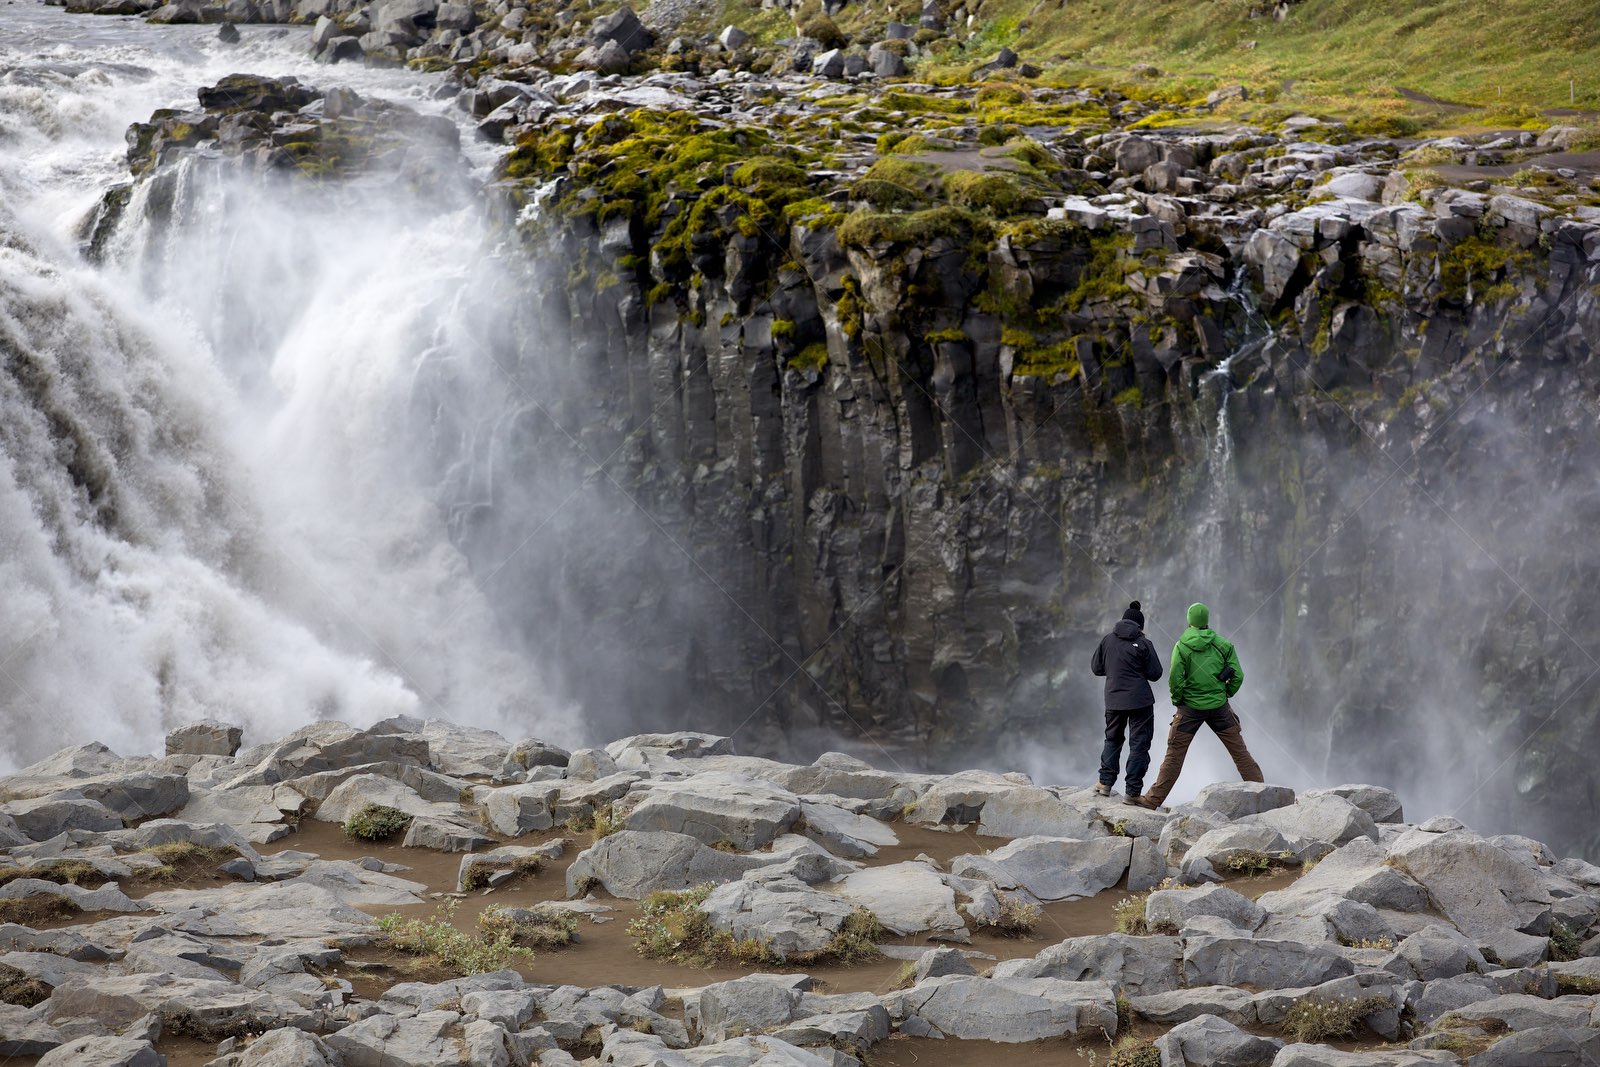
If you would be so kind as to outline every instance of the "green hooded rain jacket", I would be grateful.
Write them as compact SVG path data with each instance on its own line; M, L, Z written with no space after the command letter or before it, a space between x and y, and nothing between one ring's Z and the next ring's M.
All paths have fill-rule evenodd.
M1206 626L1208 613L1190 610L1191 625L1183 632L1173 650L1169 675L1169 691L1174 705L1206 710L1219 708L1240 690L1244 676L1234 645ZM1228 666L1233 667L1233 675L1225 684L1216 677Z

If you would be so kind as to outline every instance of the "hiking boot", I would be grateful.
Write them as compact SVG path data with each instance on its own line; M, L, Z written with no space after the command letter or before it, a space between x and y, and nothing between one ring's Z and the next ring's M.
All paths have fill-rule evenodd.
M1140 794L1128 794L1123 799L1123 803L1131 805L1141 805L1142 797Z
M1109 797L1112 791L1110 786L1102 783L1097 783L1093 788L1094 795L1101 797Z
M1149 810L1158 810L1161 804L1148 794L1144 794L1134 798L1129 798L1130 802Z

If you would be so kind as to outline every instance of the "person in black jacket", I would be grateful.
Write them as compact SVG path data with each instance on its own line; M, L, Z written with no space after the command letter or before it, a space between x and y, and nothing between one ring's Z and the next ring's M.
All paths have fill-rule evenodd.
M1093 675L1105 677L1105 736L1096 794L1108 797L1117 778L1125 733L1128 737L1129 750L1126 768L1126 802L1136 802L1142 791L1144 776L1148 768L1154 721L1154 695L1149 683L1161 679L1163 669L1156 649L1143 632L1144 618L1139 601L1133 601L1111 633L1105 636L1090 660Z

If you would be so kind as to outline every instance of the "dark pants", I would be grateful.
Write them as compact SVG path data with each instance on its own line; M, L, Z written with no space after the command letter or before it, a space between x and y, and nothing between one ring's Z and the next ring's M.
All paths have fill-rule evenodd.
M1140 794L1150 760L1149 753L1154 731L1153 706L1123 711L1106 710L1105 715L1105 739L1101 757L1099 781L1108 788L1116 783L1125 733L1129 735L1128 742L1129 751L1126 770L1126 795L1132 797Z
M1261 769L1248 750L1243 739L1239 720L1228 702L1218 708L1202 710L1181 706L1177 707L1169 733L1166 753L1157 778L1147 795L1158 805L1163 803L1174 787L1182 770L1188 749L1201 725L1209 726L1221 741L1244 781L1264 782Z

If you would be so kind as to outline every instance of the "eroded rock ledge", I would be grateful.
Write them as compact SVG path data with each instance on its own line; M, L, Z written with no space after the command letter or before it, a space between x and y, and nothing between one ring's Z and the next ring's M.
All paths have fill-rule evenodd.
M806 766L737 755L730 739L700 733L640 734L579 752L440 722L398 718L362 730L328 721L241 750L238 728L207 722L175 731L164 755L123 758L96 744L66 750L3 780L0 957L0 1049L47 1064L156 1064L165 1053L218 1041L215 1067L508 1064L858 1064L883 1040L940 1038L1010 1043L1067 1037L1089 1048L1126 1037L1137 1021L1168 1063L1286 1067L1551 1062L1596 1050L1600 870L1521 836L1483 838L1446 816L1410 825L1389 789L1355 784L1299 794L1274 784L1218 783L1167 814L1011 773L906 774L833 752ZM640 985L624 962L610 984L569 984L562 975L597 950L583 933L564 947L474 959L463 975L416 980L372 960L394 928L380 917L432 899L506 923L555 912L596 923L633 915L629 938L668 951L671 983ZM333 858L293 847L320 823L346 821L372 804L410 819L403 846L361 859L358 841ZM761 973L707 984L694 967L670 963L695 928L762 956ZM875 932L850 960L885 952L909 962L890 988L852 990L854 966L826 953L841 929L870 915ZM1103 893L1119 896L1114 929L1053 941L1039 913ZM949 859L884 855L916 835L948 838ZM993 939L1001 916L1031 916L1033 943ZM458 876L438 884L437 850L463 853ZM664 921L661 892L698 888ZM542 875L530 856L554 863L574 851L563 878ZM1347 1051L1285 1038L1340 1034ZM1279 870L1264 893L1255 874Z

